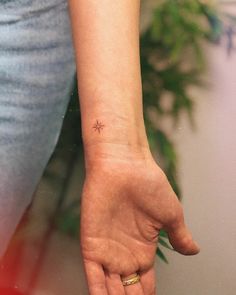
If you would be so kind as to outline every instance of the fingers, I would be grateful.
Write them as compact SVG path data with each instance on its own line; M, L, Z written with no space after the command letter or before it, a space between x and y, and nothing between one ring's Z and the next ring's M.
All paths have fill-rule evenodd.
M140 282L134 284L129 286L123 286L121 278L122 277L118 274L104 273L102 266L95 262L85 259L84 258L84 263L85 269L89 290L89 295L147 295L155 295L156 290L155 281L155 273L154 268L140 274ZM133 275L124 278L127 279Z
M91 295L108 295L106 285L106 281L104 271L102 267L102 266L95 262L85 259L84 258L84 263L87 280L88 281L89 293Z
M109 295L117 295L117 294L121 295L125 295L125 290L121 280L121 278L119 274L110 274L108 273L105 275L106 279L106 284L108 292Z
M129 286L125 286L125 295L145 295L145 293L143 291L141 283L137 283Z
M194 255L198 253L199 253L200 249L198 245L193 239L191 234L184 223L185 222L180 222L179 224L175 226L171 229L167 230L170 243L176 251L184 255Z
M143 290L141 282L139 282L128 286L124 286L125 291L125 295L145 295L144 291ZM129 277L133 277L133 275L131 275L124 278L128 279Z
M145 272L141 273L140 274L140 281L145 295L156 295L156 287L155 270L153 266L152 268Z
M150 295L156 295L155 272L154 267L153 267L147 271L140 273L140 282L134 284L129 286L123 286L120 274L113 274L106 272L104 273L102 266L95 262L88 260L84 259L84 263L85 269L89 290L89 295ZM125 277L126 278L133 277L133 275Z
M111 295L156 295L155 273L154 267L151 269L140 274L140 283L138 283L128 286L123 286L122 282L121 277L119 274L115 274L105 273L106 283L108 294ZM130 277L125 277L128 278Z

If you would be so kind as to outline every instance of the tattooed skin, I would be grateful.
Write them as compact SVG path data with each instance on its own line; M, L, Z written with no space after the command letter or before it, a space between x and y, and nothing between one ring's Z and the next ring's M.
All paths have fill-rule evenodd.
M103 129L105 125L104 125L100 122L97 120L93 127L95 131L98 131L100 133L102 129Z

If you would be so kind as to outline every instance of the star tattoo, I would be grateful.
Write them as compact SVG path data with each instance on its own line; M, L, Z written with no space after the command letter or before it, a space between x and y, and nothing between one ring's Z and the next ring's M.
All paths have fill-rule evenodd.
M98 131L100 133L102 129L103 129L105 125L104 126L101 122L100 123L97 119L96 122L93 127L95 131Z

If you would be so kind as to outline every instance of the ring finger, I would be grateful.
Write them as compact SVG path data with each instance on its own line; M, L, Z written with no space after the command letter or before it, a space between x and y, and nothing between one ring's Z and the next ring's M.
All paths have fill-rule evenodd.
M140 281L136 283L131 285L125 286L124 287L125 291L125 295L144 295L143 289L141 284ZM134 277L135 274L131 274L133 275L128 276L124 278L123 276L122 279L128 279Z

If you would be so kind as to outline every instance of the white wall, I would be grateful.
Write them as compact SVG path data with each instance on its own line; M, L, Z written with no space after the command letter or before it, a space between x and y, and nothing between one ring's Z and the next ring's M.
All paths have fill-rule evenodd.
M183 190L183 199L186 221L193 233L194 238L198 241L201 247L201 253L194 257L186 257L173 253L168 253L170 264L165 266L161 261L157 261L158 295L236 295L236 53L228 59L226 51L223 47L212 46L208 51L210 70L208 77L211 83L211 89L195 93L197 98L196 119L197 130L193 132L186 122L182 122L174 135L177 145L180 159L179 168L179 175Z

